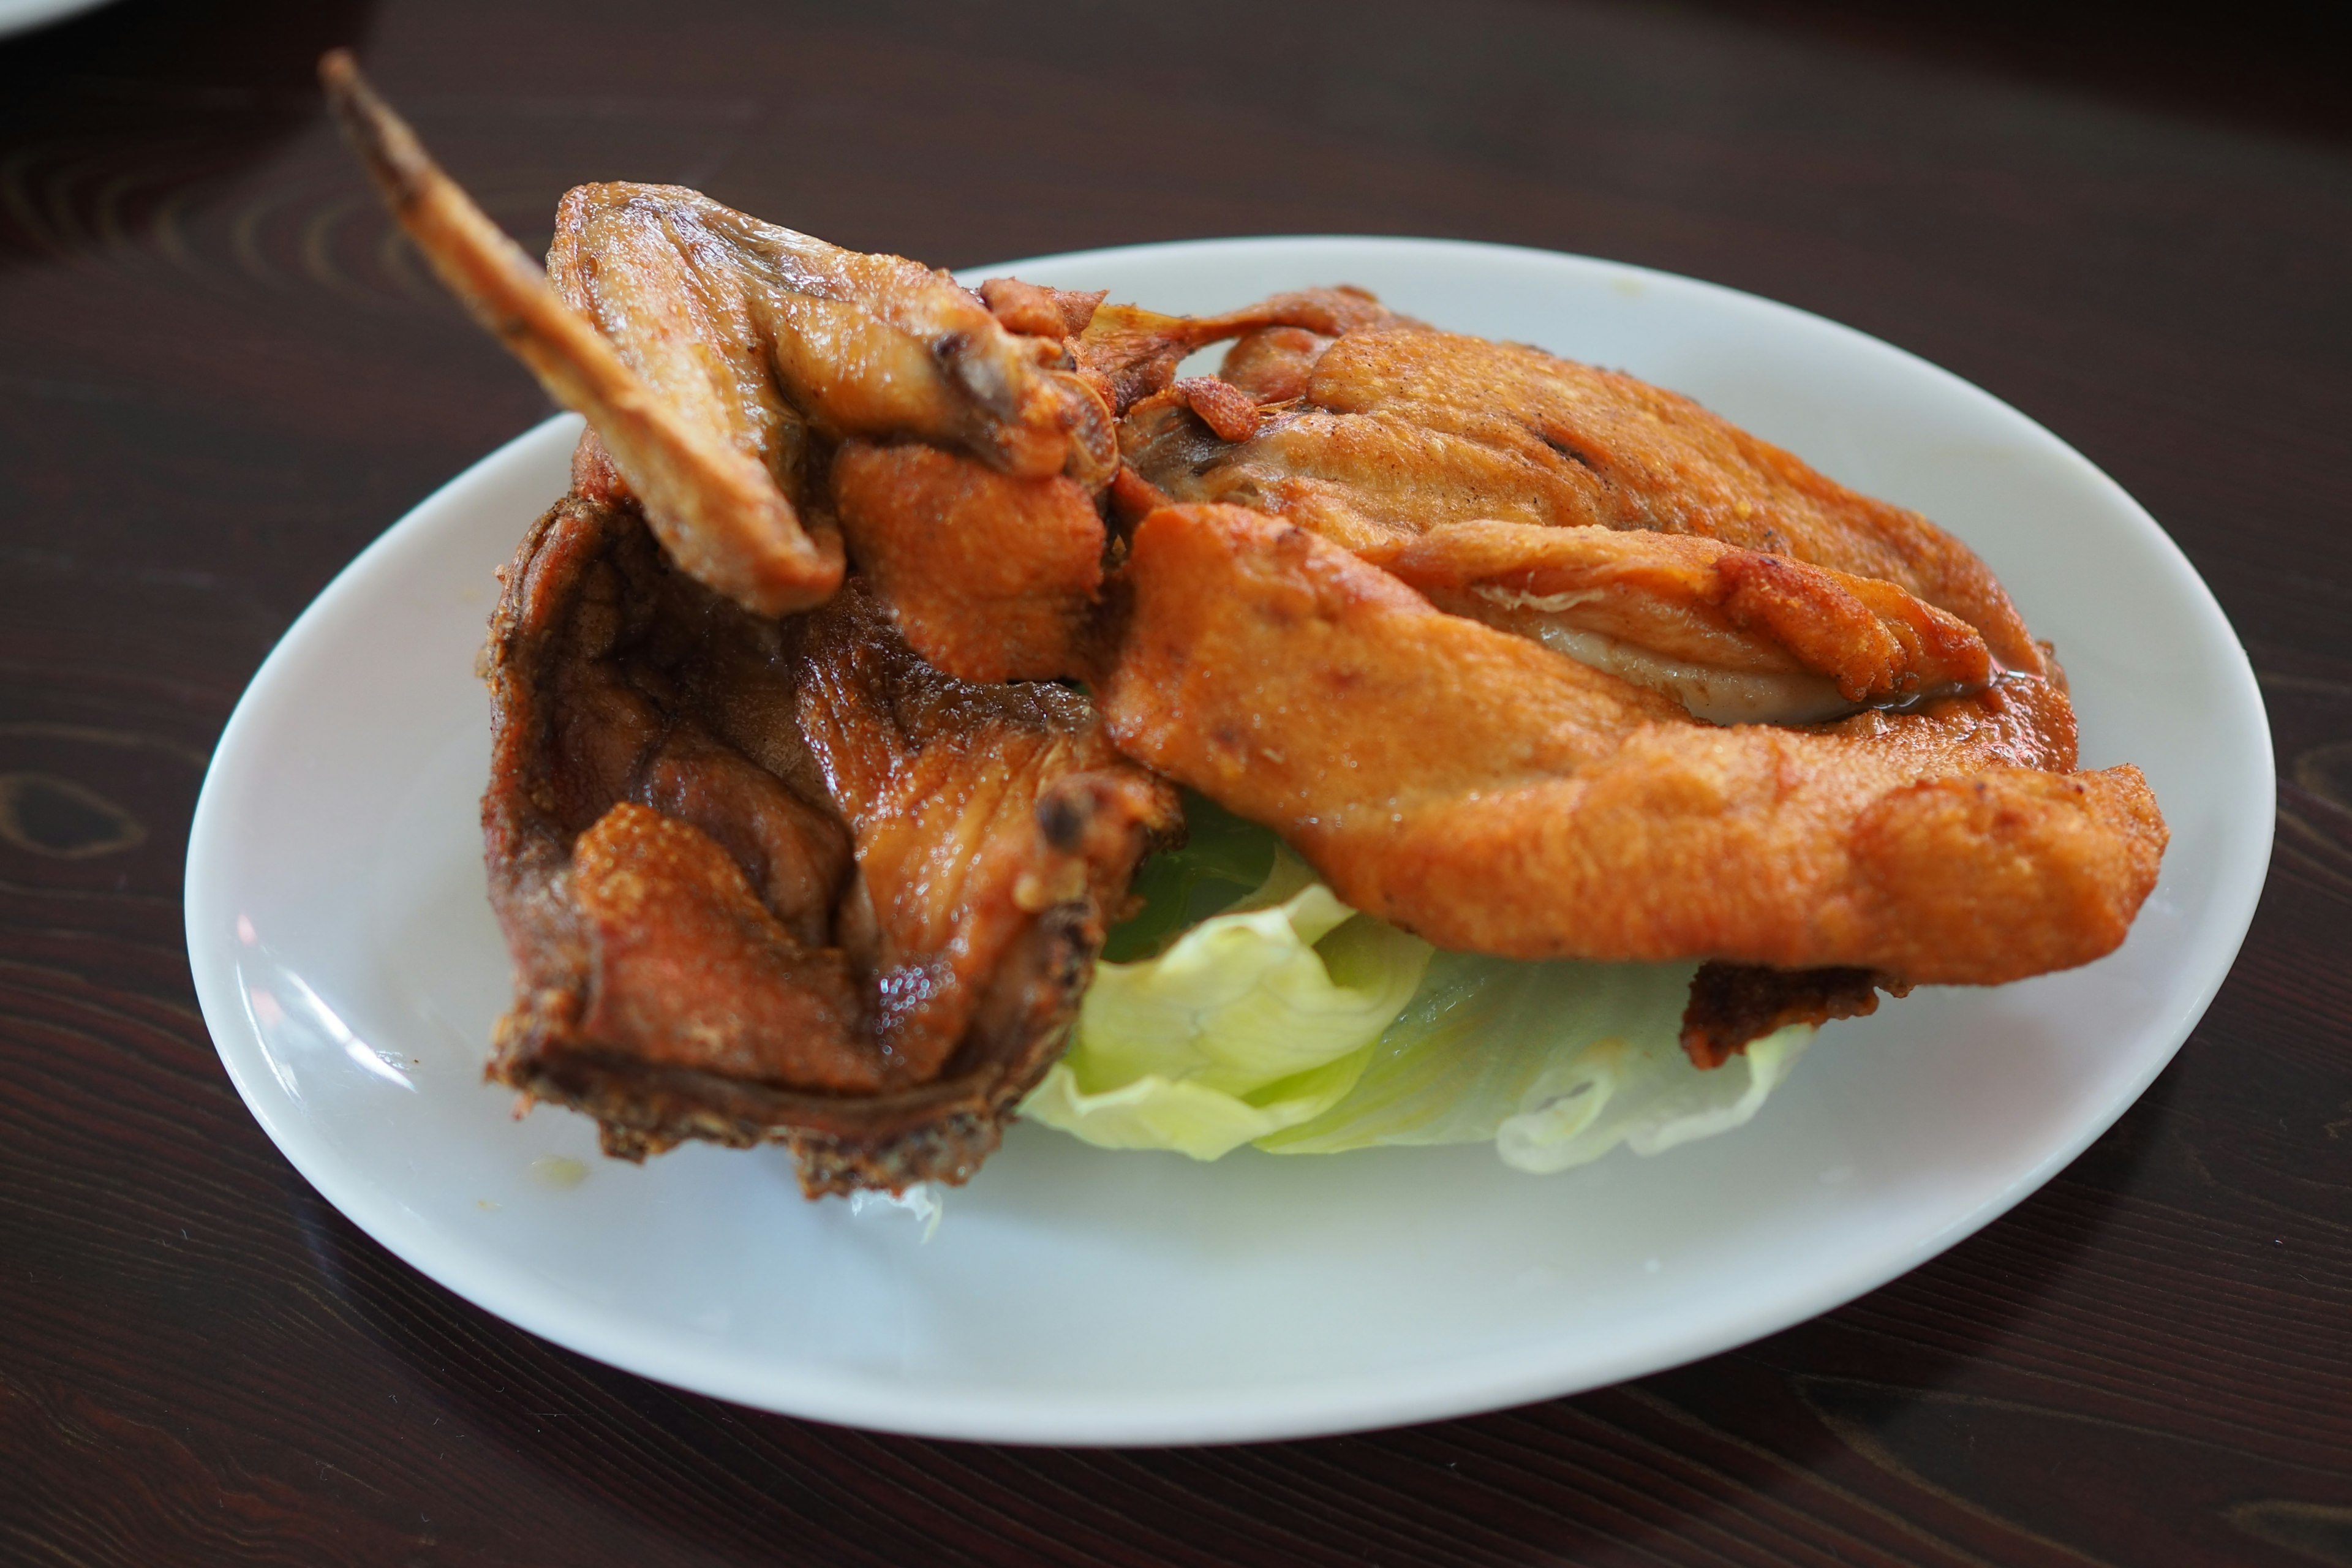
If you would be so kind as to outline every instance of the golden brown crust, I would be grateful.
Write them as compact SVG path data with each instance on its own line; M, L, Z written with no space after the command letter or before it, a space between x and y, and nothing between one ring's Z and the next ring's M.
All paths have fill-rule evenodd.
M1083 291L1068 290L1030 284L1011 277L984 280L978 292L989 310L1010 331L1057 339L1083 333L1108 295L1108 290Z
M1222 439L1241 442L1255 434L1260 421L1256 400L1241 389L1215 377L1193 377L1176 380L1170 389Z
M2072 710L2046 681L2016 676L1982 694L1810 729L1700 725L1668 700L1524 640L1439 611L1380 570L1302 531L1237 509L1174 508L1144 520L1126 571L1133 621L1102 700L1112 732L1129 753L1288 837L1349 903L1414 930L1442 946L1511 956L1661 960L1698 955L1788 968L1864 966L1915 982L1992 984L2091 961L2116 946L2154 879L2165 829L2135 769L2074 775Z
M833 491L842 527L860 571L887 602L908 641L935 668L961 679L981 681L1046 679L1070 674L1101 584L1105 531L1090 499L1076 482L1059 475L1024 479L1002 475L967 458L916 444L886 446L844 442L832 465Z
M810 531L757 458L732 438L737 432L664 396L546 277L432 161L409 128L374 94L345 52L336 50L321 61L320 73L338 120L407 234L467 310L530 368L552 398L588 417L620 470L628 473L667 548L700 580L748 606L772 614L821 603L837 586L844 568L839 541L823 530Z
M1596 526L1693 535L1891 584L1973 626L2005 668L2041 674L2042 657L1990 571L1966 547L1916 513L1855 493L1675 393L1528 348L1388 321L1355 327L1314 357L1302 401L1241 444L1223 442L1171 413L1129 422L1121 434L1125 459L1178 501L1234 503L1276 514L1358 552L1376 552L1448 522L1495 520L1550 527Z
M1258 329L1239 337L1226 353L1218 371L1219 378L1248 394L1259 405L1273 405L1294 401L1306 395L1315 364L1334 339L1298 326L1277 325Z
M1069 342L1078 371L1102 390L1114 412L1123 416L1137 402L1171 386L1176 368L1187 355L1205 346L1275 326L1296 327L1325 338L1400 321L1366 290L1344 287L1288 291L1230 312L1206 317L1169 316L1131 305L1107 305L1094 312L1085 331Z
M884 1085L887 1064L859 1039L857 986L839 949L813 948L796 939L753 892L739 864L708 836L683 822L626 800L613 805L572 847L570 893L589 939L594 974L578 1026L580 1033L636 1060L829 1091L872 1092Z
M913 261L844 251L670 186L583 185L560 209L550 282L463 196L339 55L321 68L337 110L404 226L466 304L593 427L574 456L574 494L535 530L512 570L486 662L499 707L485 837L519 980L494 1073L596 1114L614 1152L641 1155L686 1136L790 1142L812 1191L967 1173L1055 1047L1140 847L1173 824L1168 785L1118 762L1074 692L974 684L1066 675L1105 681L1122 745L1288 835L1349 900L1453 945L1529 957L1709 955L1685 1029L1695 1059L1717 1059L1768 1026L1867 1011L1886 977L1990 982L2083 962L2119 943L2156 873L2166 829L2136 770L2078 775L2063 678L1977 557L1916 514L1858 495L1675 394L1527 348L1430 331L1355 289L1304 289L1215 317L1177 318L1003 278L972 293ZM1661 658L1832 686L1847 702L1911 707L1801 730L1698 726L1672 701L1534 645L1596 635ZM1185 354L1232 337L1220 376L1174 379ZM1171 498L1273 510L1328 543L1241 512L1164 510ZM646 525L674 562L728 606L654 560ZM840 520L865 574L845 592Z
M939 674L907 649L871 595L854 583L821 611L783 623L747 615L666 566L631 509L570 498L540 520L509 566L484 663L494 698L493 769L483 814L493 904L517 961L517 1000L495 1038L492 1078L597 1117L610 1152L638 1158L688 1138L788 1143L811 1193L967 1176L1055 1053L1133 864L1176 820L1172 792L1114 756L1083 698L1057 687L972 686Z
M1966 623L1887 584L1699 538L1591 527L1547 528L1477 521L1442 527L1367 557L1445 609L1508 630L1527 632L1538 623L1595 632L1695 665L1761 672L1806 670L1828 677L1849 701L1873 703L1983 688L1997 671L1982 639Z

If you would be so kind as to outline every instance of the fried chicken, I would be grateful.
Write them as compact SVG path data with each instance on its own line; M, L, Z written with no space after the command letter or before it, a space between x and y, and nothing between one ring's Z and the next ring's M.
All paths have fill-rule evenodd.
M856 253L740 215L686 188L618 184L582 186L563 198L547 277L488 220L338 51L320 64L331 103L402 225L453 292L537 374L555 400L586 416L596 437L583 463L603 492L638 498L656 535L682 569L750 609L772 615L824 603L844 574L842 544L828 518L822 478L833 445L848 438L920 440L965 454L1002 474L1028 479L1066 473L1094 489L1108 483L1117 465L1110 410L1085 378L1058 366L1066 353L1056 341L1008 331L983 301L945 275L900 258Z
M883 447L854 440L842 444L832 464L832 491L853 559L893 612L909 642L934 666L969 679L1047 679L1070 674L1085 660L1081 653L1103 577L1104 527L1091 498L1067 476L1012 477L956 454L913 442Z
M568 497L525 540L491 634L498 752L484 814L495 901L518 963L518 1005L499 1028L493 1076L596 1116L610 1152L638 1157L688 1137L790 1143L811 1193L966 1175L1053 1053L1138 857L1178 829L1171 778L1286 836L1349 902L1448 946L1522 958L1702 959L1684 1044L1703 1067L1783 1023L1853 1016L1917 982L1992 984L2088 962L2118 944L2153 882L2167 833L2137 770L2075 773L2074 716L2058 673L1981 561L1921 516L1851 491L1675 394L1531 349L1431 330L1355 289L1311 289L1192 319L1001 278L974 291L905 258L846 251L670 186L586 184L565 195L544 276L446 178L341 58L327 61L329 95L404 227L466 304L589 424ZM1218 376L1177 377L1186 355L1229 339Z
M1351 550L1377 556L1434 527L1482 519L1549 527L1593 526L1695 536L1892 584L1973 627L2005 668L2042 675L2044 658L1990 570L1963 545L1917 514L1853 492L1675 394L1521 345L1495 342L1389 321L1345 331L1321 349L1295 338L1245 338L1228 356L1226 379L1297 399L1267 408L1248 439L1234 441L1171 397L1134 408L1122 428L1122 452L1140 479L1174 501L1234 503L1283 517Z
M516 1005L496 1034L492 1078L597 1117L607 1152L637 1159L687 1138L789 1144L811 1194L968 1176L1055 1053L1133 865L1179 821L1171 789L1114 755L1086 699L1061 687L976 685L940 675L911 654L870 595L854 581L821 610L780 621L746 613L667 563L632 506L571 498L535 525L508 572L485 662L494 698L494 759L483 816L493 903L517 962Z
M1904 983L1993 984L2085 963L2116 948L2153 883L2166 831L2137 769L2074 773L2073 714L2049 681L2016 671L1983 692L1810 729L1699 724L1673 700L1518 637L1439 610L1391 576L1307 531L1237 508L1186 507L1158 511L1138 527L1125 574L1133 616L1101 701L1122 751L1285 836L1347 901L1449 947L1522 958L1669 959L1696 955L1786 969L1860 967Z
M1540 641L1580 661L1674 696L1694 715L1717 722L1808 722L1836 717L1861 706L1882 706L1981 689L1998 671L1980 637L1959 618L1924 604L1895 585L1693 537L1582 526L1554 528L1481 521L1446 525L1370 553L1375 562L1444 610Z
M1317 343L1327 343L1343 333L1398 324L1404 321L1364 290L1341 286L1285 292L1233 311L1207 317L1172 317L1131 305L1110 305L1094 310L1083 331L1071 338L1068 348L1078 369L1123 416L1141 401L1169 390L1180 362L1196 350L1227 340L1271 331L1296 332Z

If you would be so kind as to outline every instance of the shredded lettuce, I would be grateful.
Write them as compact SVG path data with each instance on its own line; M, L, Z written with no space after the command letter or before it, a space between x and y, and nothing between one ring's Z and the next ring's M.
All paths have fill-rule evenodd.
M1136 881L1143 910L1112 932L1066 1054L1022 1105L1022 1113L1104 1148L1171 1150L1208 1161L1247 1142L1276 1153L1326 1153L1381 1145L1492 1142L1505 1164L1538 1173L1591 1162L1621 1143L1646 1155L1744 1124L1788 1074L1814 1031L1799 1026L1758 1041L1719 1069L1696 1069L1679 1047L1679 1022L1694 965L1528 963L1434 951L1417 938L1346 907L1272 834L1189 796L1187 847L1148 863Z

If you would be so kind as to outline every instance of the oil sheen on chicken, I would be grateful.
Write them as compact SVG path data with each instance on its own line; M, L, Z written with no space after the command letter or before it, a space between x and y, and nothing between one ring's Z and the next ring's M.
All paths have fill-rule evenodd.
M983 686L944 678L911 653L871 595L853 580L821 610L780 620L748 613L670 566L634 509L572 497L535 525L510 568L485 660L495 707L494 763L483 814L494 903L517 963L517 1004L498 1030L491 1077L597 1117L608 1152L638 1158L688 1138L789 1144L811 1194L967 1177L1054 1055L1136 860L1178 822L1171 789L1114 754L1086 698L1058 686Z

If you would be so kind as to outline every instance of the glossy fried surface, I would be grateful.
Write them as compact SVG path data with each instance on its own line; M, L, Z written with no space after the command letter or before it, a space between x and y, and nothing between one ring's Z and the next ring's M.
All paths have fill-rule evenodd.
M1856 966L1907 982L1991 984L2088 962L2117 946L2153 883L2166 833L2137 769L2074 773L2074 721L2063 693L2041 679L2015 674L1984 693L1809 729L1698 724L1671 700L1517 637L1438 610L1395 579L1306 531L1234 508L1177 508L1153 514L1137 530L1126 574L1134 607L1126 642L1102 696L1106 719L1124 752L1285 835L1349 901L1449 947L1515 956L1659 960L1697 955L1785 968Z
M822 610L782 620L748 614L668 565L631 507L570 498L536 524L509 569L484 663L494 698L494 763L483 814L493 902L517 963L517 1005L499 1028L492 1077L597 1117L609 1152L639 1158L687 1138L790 1144L811 1192L964 1178L993 1144L1004 1116L1055 1055L1113 908L1147 843L1176 820L1171 789L1115 756L1085 698L1060 687L975 685L940 675L908 649L872 595L854 581Z
M1036 477L1070 471L1099 482L1112 459L1108 414L1076 377L1055 368L1056 344L1009 331L981 299L943 273L897 256L856 252L740 214L687 188L619 183L577 186L561 203L549 276L568 300L593 321L658 394L787 478L795 460L791 426L803 423L823 438L908 437L968 452L1003 473Z
M1216 342L1279 327L1294 329L1324 342L1345 332L1395 323L1401 320L1363 289L1341 287L1311 289L1281 293L1232 311L1203 317L1170 316L1132 305L1105 305L1093 311L1084 331L1071 339L1068 345L1079 373L1098 389L1118 414L1125 415L1140 400L1169 388L1181 362L1192 353Z
M1067 474L1095 489L1108 483L1118 463L1110 408L1087 379L1066 369L1059 338L1021 335L947 275L898 257L855 252L743 215L683 187L616 183L578 186L562 200L545 276L432 161L410 130L372 92L346 55L332 55L320 70L340 121L403 226L451 290L537 374L551 396L587 416L619 482L609 489L638 499L664 547L689 574L750 609L772 615L821 604L840 584L845 563L820 486L809 484L835 442L852 437L919 439L963 452L1010 476Z
M586 184L565 196L545 279L441 174L343 60L325 69L331 97L404 223L467 304L590 422L564 516L593 537L560 615L505 614L513 647L563 631L539 692L500 673L508 708L544 701L542 777L492 786L562 822L566 869L515 876L515 946L590 952L580 984L529 993L509 1034L663 1079L547 1089L596 1110L624 1148L699 1133L742 1142L757 1116L710 1121L676 1076L889 1100L991 1040L1034 1042L1076 994L1042 978L1120 895L1139 844L1171 819L1166 786L1116 761L1083 698L1032 679L1104 679L1119 747L1290 837L1349 900L1450 945L1527 957L1714 958L1712 1004L1694 993L1694 1056L1717 1058L1749 1026L1859 1008L1875 982L1997 981L2087 961L2118 943L2153 878L2165 830L2137 773L2074 774L2073 716L2056 675L1981 561L1918 515L1856 494L1675 394L1540 352L1428 330L1356 289L1307 289L1192 319L1001 278L974 292L904 258L849 252L667 185ZM862 575L820 613L762 632L687 579L759 614L824 605L844 578L844 537ZM639 510L685 577L653 571L619 518ZM1220 375L1176 378L1187 353L1231 338ZM529 910L557 879L567 890L543 931ZM541 1017L529 994L567 994L572 1015ZM1002 1100L961 1114L984 1142ZM1265 516L1171 503L1240 500Z
M1066 476L1016 477L1001 474L969 458L912 442L884 446L852 440L842 445L832 465L832 490L852 557L890 608L908 642L932 666L969 680L1050 679L1074 670L1102 581L1105 530L1089 495Z
M805 527L793 499L779 488L760 434L780 419L773 398L747 387L749 405L713 416L709 399L679 405L651 384L597 326L557 295L540 268L434 163L407 125L377 98L347 55L337 51L320 63L330 104L399 222L453 295L531 370L556 402L584 415L672 556L698 579L750 607L774 614L819 603L837 587L844 567L838 538L822 525ZM693 315L693 301L679 300L680 314Z
M824 1089L870 1091L883 1083L882 1065L856 1040L859 996L844 952L800 941L757 895L738 863L709 836L646 806L624 801L607 810L572 847L571 894L595 954L596 974L578 1031L625 1056L740 1078Z
M1173 789L1117 756L1087 698L1055 683L980 684L941 675L908 648L875 602L854 580L836 605L810 619L797 668L799 731L832 803L852 832L857 871L837 911L835 932L868 984L866 1027L898 1071L925 1079L943 1068L969 1031L1001 1032L1028 1001L994 993L999 970L1044 914L1066 905L1085 910L1093 927L1122 900L1129 874L1147 842L1173 830L1178 819Z
M1536 350L1390 321L1343 331L1318 353L1309 342L1266 339L1237 347L1229 374L1274 393L1297 384L1300 361L1314 354L1296 402L1270 410L1246 441L1230 441L1171 402L1138 411L1122 430L1122 452L1139 476L1176 501L1232 503L1282 516L1351 550L1375 554L1444 524L1490 519L1548 527L1595 526L1696 536L1894 584L1974 627L2005 668L2042 674L2042 658L1992 574L1970 551L1917 514L1856 493L1675 393Z
M1435 528L1375 557L1380 565L1445 610L1539 639L1559 628L1596 634L1691 667L1762 674L1808 673L1824 679L1849 703L1876 703L1983 687L1997 672L1981 637L1964 622L1888 584L1696 537L1586 526L1557 528L1475 521Z

